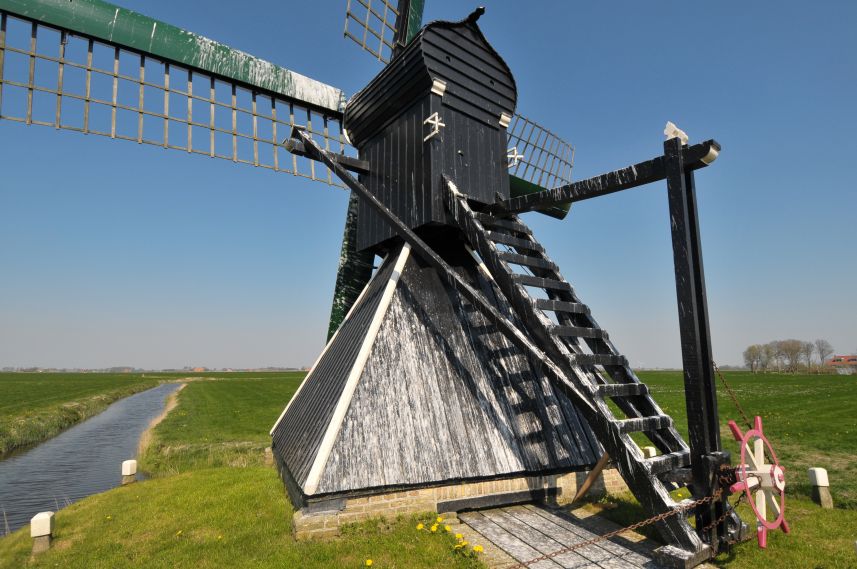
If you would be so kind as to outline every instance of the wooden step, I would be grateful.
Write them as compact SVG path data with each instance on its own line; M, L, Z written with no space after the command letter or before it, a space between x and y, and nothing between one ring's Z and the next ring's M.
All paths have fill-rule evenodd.
M603 339L607 339L608 335L605 330L598 328L579 327L573 326L556 325L549 328L551 334L562 337L586 338Z
M526 225L510 220L498 218L493 216L481 213L475 213L474 215L477 221L487 227L501 228L509 231L513 231L524 234L530 235L532 234L530 230Z
M573 354L570 358L572 365L590 366L594 365L613 366L627 366L627 360L623 355L605 354Z
M517 274L512 274L511 277L514 282L523 285L538 287L548 290L553 290L570 292L573 290L570 284L566 282L527 275Z
M535 305L537 309L577 314L590 315L590 309L586 304L540 298L535 300Z
M649 464L653 475L657 475L683 467L688 466L690 462L689 451L684 450L660 455L644 461Z
M653 431L670 427L673 423L671 417L665 415L619 420L613 422L618 428L620 433L625 434L636 432L642 432Z
M539 252L543 252L544 250L543 246L534 241L523 239L502 233L487 231L486 234L487 238L493 242L512 246L518 249L522 249Z
M622 397L643 395L647 395L649 392L648 385L641 383L613 383L611 384L604 384L599 386L599 393L604 397Z
M557 271L558 267L552 262L542 258L503 251L498 252L498 257L505 262L544 270Z

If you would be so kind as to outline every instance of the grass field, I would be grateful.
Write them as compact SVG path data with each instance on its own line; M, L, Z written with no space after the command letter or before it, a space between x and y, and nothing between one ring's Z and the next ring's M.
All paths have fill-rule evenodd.
M128 395L156 386L159 382L158 378L136 374L28 373L0 373L0 448L0 458L15 450L50 438L72 425L100 412L112 402Z
M305 376L305 372L264 374L243 374L225 381L191 381L179 395L179 406L160 423L153 434L152 441L141 459L141 468L153 475L171 474L215 466L241 466L262 465L264 457L264 449L270 445L269 430Z
M739 372L729 372L723 374L747 414L762 416L764 430L780 461L787 469L787 495L786 516L793 532L788 536L778 531L769 533L767 550L759 550L754 539L736 546L732 554L718 557L714 564L731 569L750 569L759 567L832 568L857 568L854 541L857 536L857 416L853 413L857 405L857 377L818 375L757 375ZM675 418L678 429L686 436L687 430L682 374L678 372L644 372L639 373L640 379L649 385L655 398L665 411ZM604 516L625 526L646 517L631 495L607 498L592 507L600 510ZM823 510L809 499L810 489L806 469L812 466L828 468L836 509ZM719 410L723 425L721 433L725 448L737 456L738 447L725 425L730 417L741 424L740 415L720 384L718 388ZM742 505L738 511L751 529L755 529L755 519L748 506ZM642 532L656 539L658 535L649 527Z
M214 567L359 567L370 557L374 567L477 567L479 562L455 555L450 537L415 532L413 517L353 525L341 539L315 543L294 542L290 533L291 508L273 468L263 466L263 448L269 444L268 431L299 383L302 374L239 374L220 381L192 381L179 395L179 406L158 426L142 463L156 478L85 499L58 513L56 547L30 564L35 567L162 567L185 566ZM754 541L739 545L733 555L719 557L715 564L731 569L759 567L857 567L852 541L857 537L857 477L855 469L857 419L851 414L857 403L856 378L836 376L756 376L734 372L726 374L748 414L762 414L766 432L788 469L789 497L786 513L794 532L789 536L773 532L767 552L758 551ZM673 372L641 372L663 408L675 417L679 430L686 431L681 374ZM805 470L810 465L829 469L836 509L824 511L806 498L809 490ZM25 529L0 540L0 568L27 566L30 541ZM604 511L604 515L624 524L645 517L632 498L613 497L590 506ZM740 418L725 394L720 395L721 419ZM736 448L724 429L724 441L730 451ZM750 513L742 509L742 515L751 523Z
M790 495L809 496L811 490L806 472L809 467L823 467L828 470L834 502L840 507L857 509L857 376L768 374L730 372L723 374L750 419L757 414L762 417L764 430L779 459L787 468L787 481ZM674 417L678 429L686 436L687 430L682 374L678 372L644 372L639 373L640 379L649 385L655 398L667 413ZM745 430L741 417L720 383L718 387L719 410L722 424L721 435L725 447L737 459L739 450L726 426L727 419L734 419Z

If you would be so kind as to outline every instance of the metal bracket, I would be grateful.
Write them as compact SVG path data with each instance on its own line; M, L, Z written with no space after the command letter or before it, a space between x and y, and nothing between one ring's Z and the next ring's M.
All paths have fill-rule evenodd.
M522 161L525 157L523 154L519 154L516 146L508 149L507 152L507 157L508 161L507 168L512 168L517 166L520 161Z
M431 126L431 130L429 134L424 138L424 143L439 133L441 127L447 126L442 122L438 112L435 112L423 121L424 126L427 124Z

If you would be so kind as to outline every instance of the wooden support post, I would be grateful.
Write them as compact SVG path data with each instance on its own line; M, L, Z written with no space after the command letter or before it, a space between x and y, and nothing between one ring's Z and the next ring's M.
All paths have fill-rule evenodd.
M30 532L33 539L33 545L32 552L34 555L48 550L51 545L54 526L54 512L49 511L36 514L31 520L30 527Z
M822 468L809 468L808 473L812 487L812 499L823 508L831 510L834 506L830 492L828 476L826 469Z
M717 485L714 454L721 451L718 409L712 355L693 170L685 168L683 146L679 138L672 138L664 142L666 176L667 182L682 355L693 483L691 488L694 500L713 494ZM724 507L721 500L696 509L696 528L702 528L721 515ZM726 529L722 524L701 536L717 552L719 536Z
M577 491L571 502L572 504L584 496L589 490L591 486L609 462L609 457L607 453L604 453L589 474Z
M137 464L137 460L127 460L122 462L122 485L126 485L136 482Z

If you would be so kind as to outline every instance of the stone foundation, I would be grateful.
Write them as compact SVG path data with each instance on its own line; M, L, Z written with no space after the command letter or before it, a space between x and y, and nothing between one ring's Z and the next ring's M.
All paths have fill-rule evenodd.
M296 539L301 540L325 538L338 536L342 525L383 516L387 518L424 512L452 512L468 508L487 507L535 501L545 501L563 506L572 500L578 488L586 478L588 471L567 474L536 477L526 477L442 486L393 492L378 495L332 500L324 511L311 505L294 513L292 528ZM605 469L589 490L588 497L627 492L628 488L616 469Z

